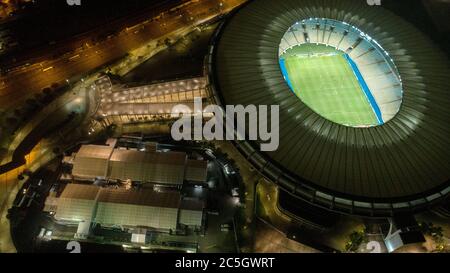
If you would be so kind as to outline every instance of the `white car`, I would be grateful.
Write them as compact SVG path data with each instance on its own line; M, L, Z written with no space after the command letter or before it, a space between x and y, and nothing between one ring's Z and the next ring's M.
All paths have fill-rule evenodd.
M229 224L222 224L220 227L221 232L229 232L231 228Z
M233 168L233 167L228 164L224 166L224 169L227 175L232 175L236 174L236 173Z
M40 232L38 236L38 238L43 238L45 234L46 229L45 228L41 228Z

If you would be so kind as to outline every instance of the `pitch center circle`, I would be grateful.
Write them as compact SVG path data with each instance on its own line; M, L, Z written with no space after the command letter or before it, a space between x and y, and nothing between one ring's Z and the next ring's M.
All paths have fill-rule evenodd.
M315 112L328 120L345 126L363 128L379 126L384 124L394 118L399 111L403 100L402 82L398 70L388 52L383 49L380 44L367 34L355 27L343 22L327 19L311 18L296 23L288 29L281 40L279 48L279 58L280 68L284 78L289 87L298 98Z

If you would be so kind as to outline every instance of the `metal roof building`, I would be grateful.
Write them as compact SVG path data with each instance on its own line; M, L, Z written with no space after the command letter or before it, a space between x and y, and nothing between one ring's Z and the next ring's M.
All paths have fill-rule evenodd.
M84 178L100 177L103 178L107 177L108 171L108 163L115 147L108 146L92 145L83 145L75 156L72 173L75 177Z
M182 225L193 227L200 227L202 226L203 218L203 214L204 204L195 200L183 199L181 202L180 207L181 207L179 215L179 223Z
M83 145L75 156L72 173L75 179L82 180L91 180L97 178L104 178L123 181L130 180L136 182L155 183L153 184L180 186L183 184L184 180L205 183L207 176L207 161L201 161L188 159L186 153L182 152L156 152L153 150L145 152L136 150L116 149L109 146L87 145Z
M59 198L57 198L56 205L57 209L55 214L55 218L59 221L78 222L86 221L84 222L91 222L95 215L96 200L100 189L99 187L91 185L82 185L68 184L65 189Z
M179 226L187 226L195 228L201 228L203 224L203 210L204 206L202 202L198 200L184 200L179 192L174 191L168 192L158 192L146 189L138 190L133 190L102 188L91 185L68 184L60 197L56 199L55 220L64 223L76 223L83 226L90 225L90 223L96 223L108 227L119 227L127 229L142 228L164 232L173 231L177 230ZM50 201L53 203L53 197Z
M180 195L178 192L162 193L158 193L151 190L133 191L121 189L102 189L98 198L98 207L94 222L106 226L118 226L131 228L134 227L147 227L159 230L177 230L179 208L180 204Z
M259 150L260 143L248 141L234 143L241 153L267 178L286 191L305 201L324 208L342 213L369 216L388 216L398 211L412 211L424 209L444 199L450 192L450 95L449 66L448 57L423 33L406 21L381 7L368 6L366 1L352 0L327 1L323 0L287 0L276 3L270 0L251 1L236 12L218 30L214 38L207 65L209 90L216 103L222 105L280 105L280 146L277 151L266 153ZM382 125L370 128L354 128L335 123L320 116L295 96L284 79L279 62L280 43L288 30L302 20L318 21L296 32L287 40L283 41L285 46L296 39L304 39L308 42L325 44L329 41L347 45L350 52L362 39L373 41L385 50L385 59L395 64L401 80L403 99L398 114L389 116L391 120ZM331 22L342 22L349 30L353 26L364 32L364 38L339 27L333 27ZM360 58L363 65L374 49L368 46L353 57ZM369 82L376 89L391 81L374 80Z
M187 157L185 153L173 152L160 153L156 152L144 152L129 150L122 150L116 149L111 156L109 170L109 178L114 179L125 180L129 179L132 181L148 182L160 184L173 184L182 185L184 180L184 174Z
M205 183L207 179L207 166L208 162L207 161L195 160L188 159L186 167L186 171L185 178L186 180L194 182Z

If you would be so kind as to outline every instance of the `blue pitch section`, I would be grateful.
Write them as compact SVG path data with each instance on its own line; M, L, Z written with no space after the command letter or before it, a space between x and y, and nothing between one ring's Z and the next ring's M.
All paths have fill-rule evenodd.
M367 85L356 64L348 55L349 54L344 54L345 57L348 62L352 68L368 100L373 110L376 115L379 125L385 124L384 123L381 111L378 105L369 88Z
M282 72L284 78L291 90L291 91L295 93L292 83L290 81L287 69L285 65L285 61L284 59L280 59L280 65Z

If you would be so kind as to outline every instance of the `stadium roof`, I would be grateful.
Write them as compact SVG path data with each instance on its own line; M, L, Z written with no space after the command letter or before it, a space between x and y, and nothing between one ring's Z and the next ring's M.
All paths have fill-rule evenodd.
M449 66L448 57L422 33L409 23L381 7L369 6L365 1L353 0L328 1L322 0L288 0L275 3L270 0L259 0L250 2L235 13L226 24L222 25L215 37L214 49L209 67L214 97L218 103L225 105L280 105L280 146L277 152L261 153L256 142L236 142L237 147L267 177L298 197L321 206L348 213L376 215L390 214L394 210L407 210L424 207L448 195L450 183L450 95ZM403 102L398 114L391 120L383 125L371 128L352 128L336 124L323 118L314 112L293 94L284 80L279 65L279 44L286 31L296 22L311 18L327 18L345 22L363 31L378 42L388 53L397 67L403 83Z

